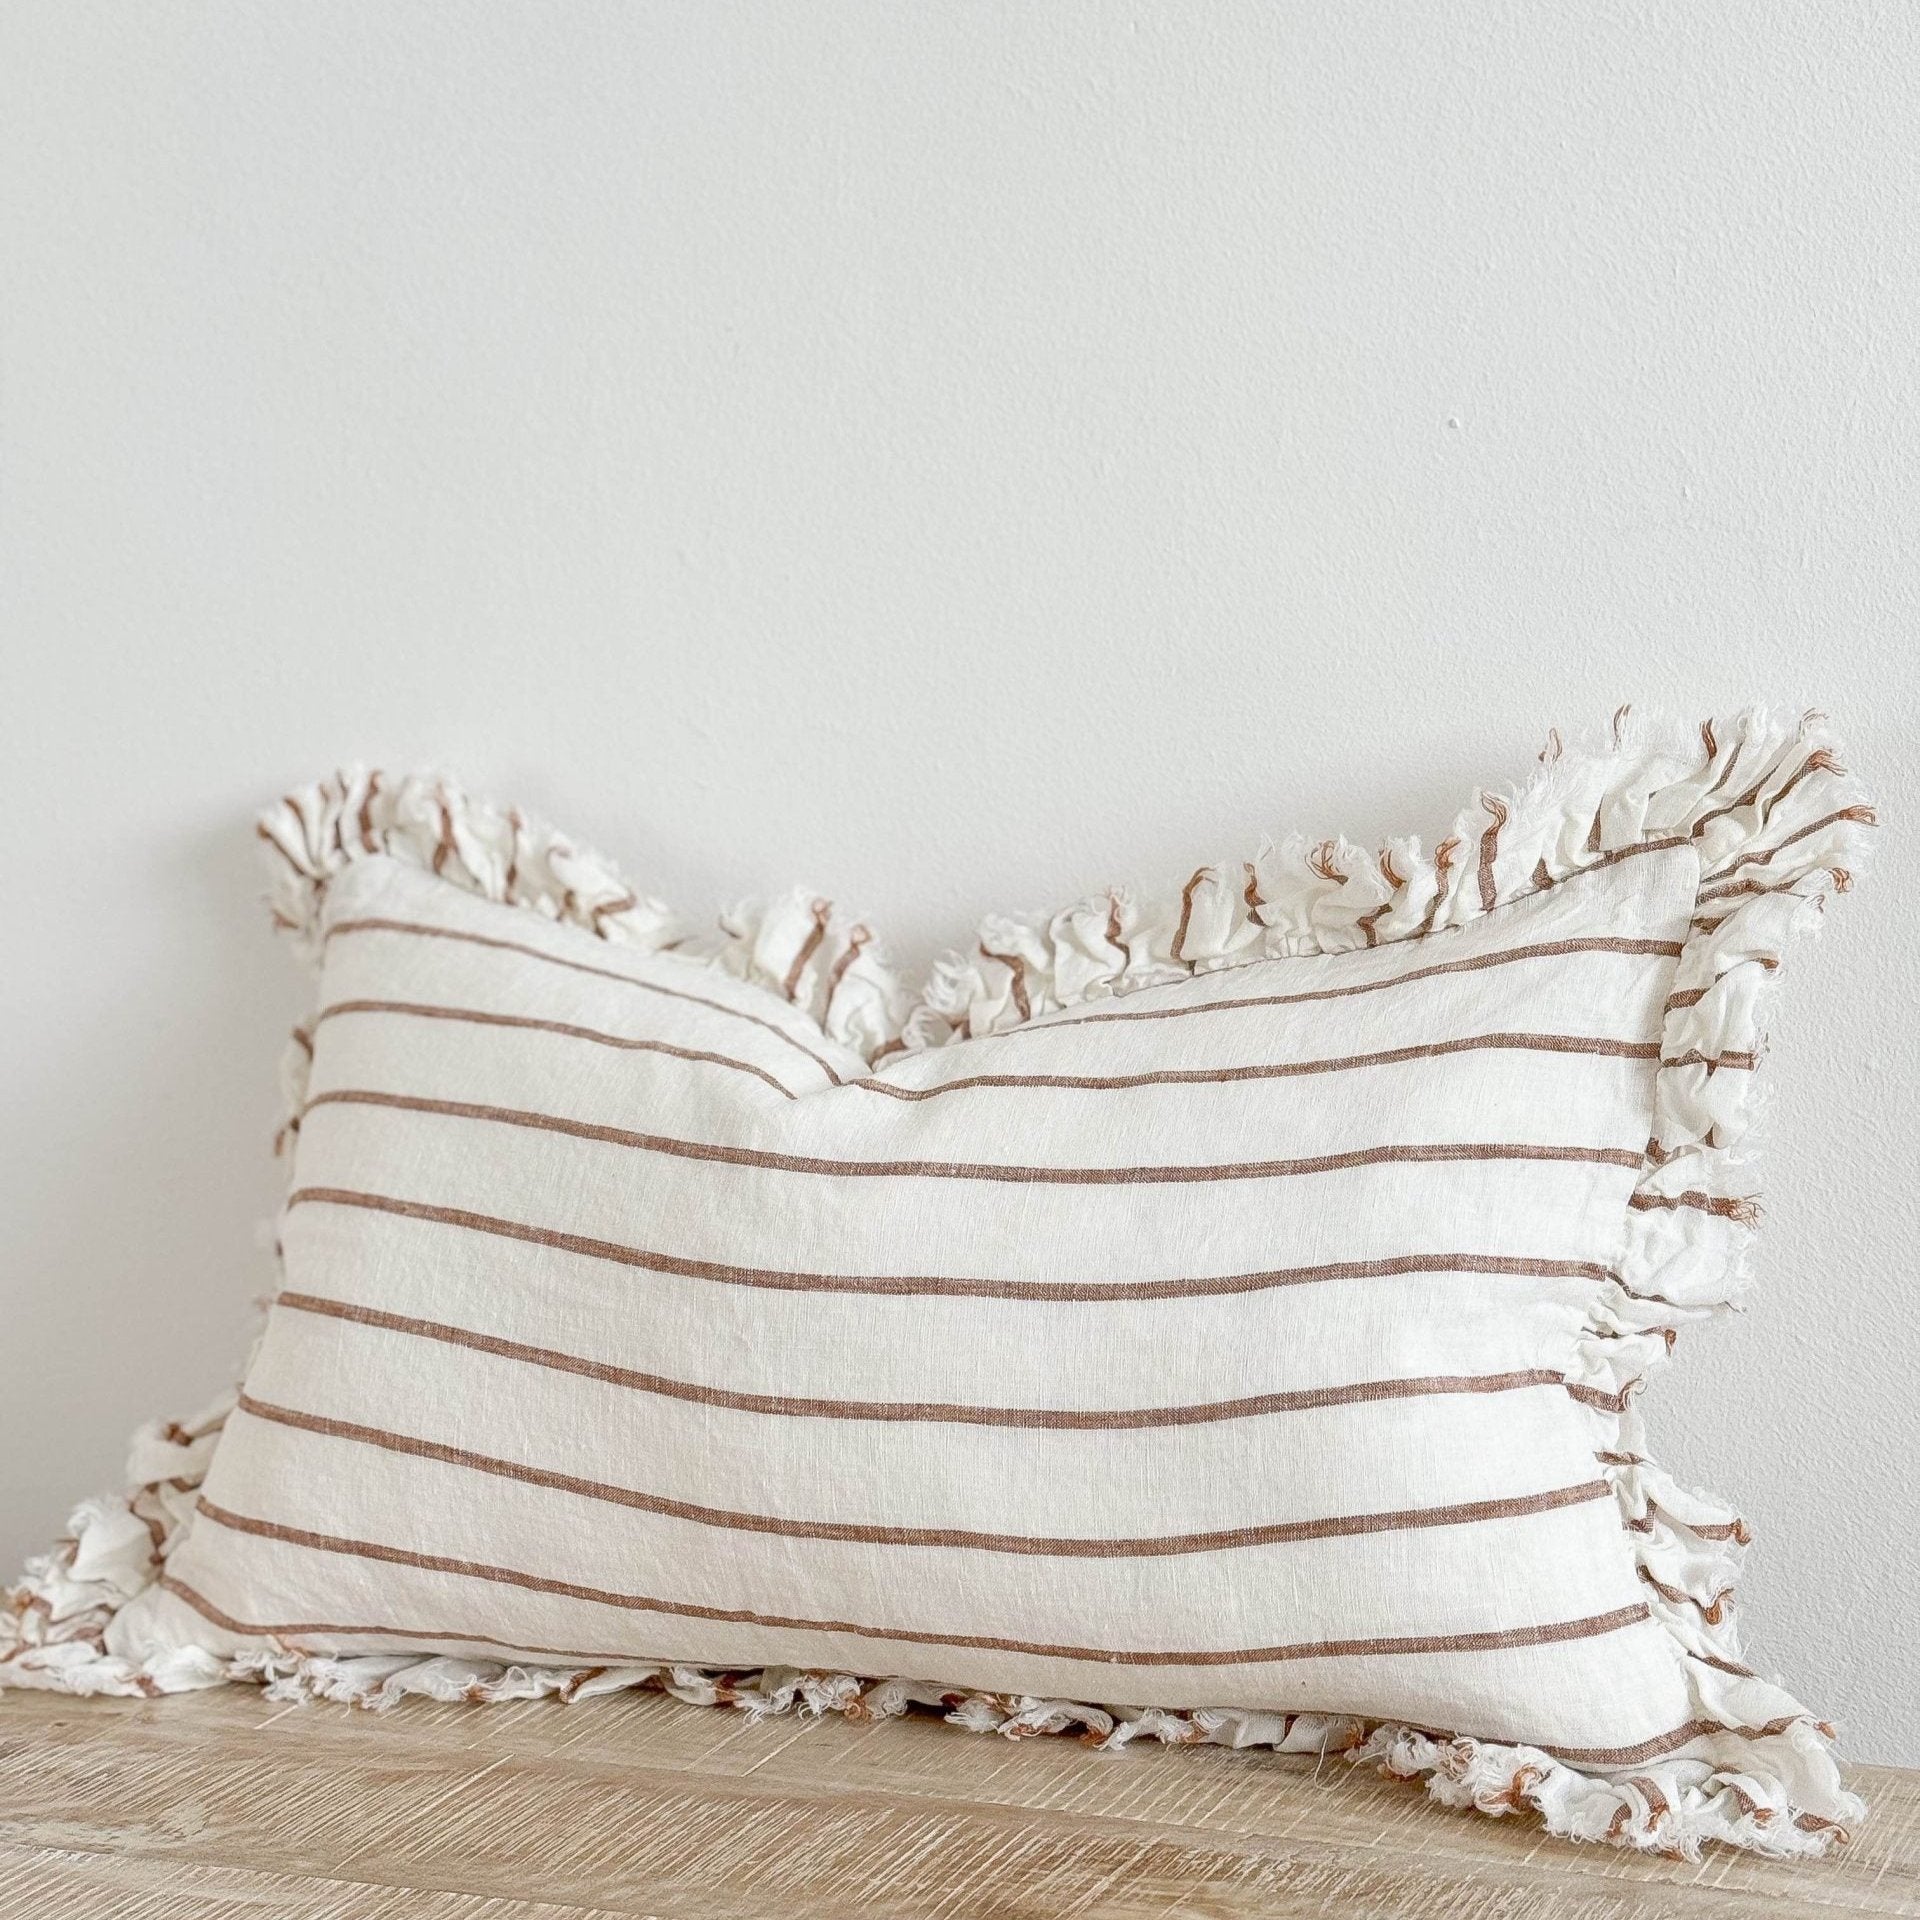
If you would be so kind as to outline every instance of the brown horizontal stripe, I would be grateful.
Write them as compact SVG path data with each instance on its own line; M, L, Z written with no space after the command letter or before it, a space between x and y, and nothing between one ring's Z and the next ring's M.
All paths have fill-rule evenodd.
M364 1089L336 1089L312 1097L304 1111L335 1104L359 1105L512 1126L690 1160L829 1177L914 1177L1046 1185L1176 1184L1314 1175L1378 1165L1505 1161L1606 1164L1638 1171L1644 1158L1640 1150L1513 1143L1441 1143L1380 1146L1332 1154L1253 1162L1107 1167L1050 1167L1010 1164L909 1160L834 1160L650 1134L533 1111Z
M312 1204L355 1207L497 1236L630 1267L722 1283L788 1291L814 1291L899 1296L937 1296L1084 1303L1211 1297L1338 1280L1426 1274L1466 1274L1535 1279L1603 1281L1614 1276L1602 1263L1470 1253L1415 1253L1368 1261L1343 1261L1226 1275L1108 1283L1047 1283L937 1275L849 1275L743 1267L642 1249L470 1211L348 1189L309 1186L292 1192L286 1210Z
M1732 1219L1742 1224L1751 1224L1758 1214L1760 1204L1752 1197L1712 1196L1703 1191L1691 1189L1675 1194L1634 1193L1629 1200L1630 1207L1647 1211L1689 1208Z
M1692 846L1691 836L1674 834L1632 843L1601 853L1581 867L1560 876L1551 878L1549 884L1556 887L1595 871L1607 868L1643 854L1656 853ZM1597 837L1600 816L1596 814L1593 831Z
M1704 1737L1729 1736L1753 1741L1773 1737L1784 1732L1807 1716L1786 1716L1757 1727L1745 1727L1699 1718L1629 1748L1580 1748L1549 1746L1542 1749L1575 1766L1608 1769L1632 1765L1670 1753Z
M212 1624L230 1633L279 1640L301 1637L348 1638L376 1637L397 1639L415 1646L429 1642L488 1647L523 1656L533 1656L558 1662L615 1667L659 1664L628 1653L584 1652L506 1640L486 1634L451 1629L320 1622L251 1623L230 1614L171 1571L160 1573L155 1584L174 1594Z
M1127 1559L1192 1555L1519 1518L1611 1497L1608 1482L1596 1480L1524 1496L1160 1536L1116 1537L1052 1537L952 1528L911 1527L808 1520L718 1508L542 1468L435 1441L277 1405L241 1393L237 1405L255 1418L303 1431L702 1526L795 1539L876 1546L973 1551L1032 1557Z
M1724 1588L1708 1601L1703 1601L1691 1593L1662 1581L1644 1565L1636 1569L1639 1579L1671 1604L1691 1606L1709 1625L1719 1625L1734 1599L1734 1590L1731 1586Z
M1741 855L1723 867L1704 876L1703 887L1723 882L1744 867L1768 864L1786 849L1822 830L1841 821L1851 821L1866 825L1877 825L1877 816L1869 805L1852 805L1828 813L1787 835L1770 847Z
M365 999L335 1002L317 1013L313 1025L341 1016L373 1014L391 1015L549 1033L616 1049L660 1054L688 1062L714 1065L750 1074L790 1100L796 1097L792 1090L763 1068L727 1055L688 1048L656 1040L627 1037L568 1023L532 1017L420 1003Z
M1682 1055L1662 1058L1661 1069L1695 1066L1703 1066L1711 1070L1755 1070L1759 1063L1759 1055L1751 1051L1730 1051L1716 1055L1704 1053L1696 1049Z
M324 1622L251 1623L230 1614L170 1571L159 1576L157 1583L217 1627L236 1635L284 1641L307 1637L334 1640L391 1639L413 1647L431 1644L486 1647L515 1656L529 1656L557 1663L609 1669L661 1664L642 1660L630 1653L551 1648L459 1630ZM1756 1740L1777 1735L1798 1722L1787 1717L1754 1729L1698 1719L1631 1747L1606 1748L1545 1747L1541 1749L1575 1765L1604 1769L1639 1764L1711 1735Z
M493 1565L326 1534L231 1512L202 1497L197 1514L228 1529L312 1550L478 1580L634 1612L786 1630L834 1634L928 1646L968 1648L1127 1667L1207 1667L1366 1656L1496 1651L1597 1637L1651 1620L1651 1609L1639 1602L1603 1614L1546 1624L1440 1635L1387 1636L1284 1644L1257 1648L1154 1651L1033 1642L995 1636L946 1633L718 1608L602 1589Z
M1050 1088L1103 1091L1178 1084L1218 1084L1282 1079L1401 1064L1484 1050L1516 1050L1652 1061L1659 1058L1659 1044L1549 1033L1500 1032L1358 1054L1295 1062L1206 1069L1159 1070L1117 1075L1019 1074L982 1074L959 1077L925 1088L907 1088L879 1078L858 1079L848 1084L906 1101L921 1101L959 1090L982 1088Z
M327 929L327 940L350 934L375 931L449 940L517 954L558 967L608 980L659 996L697 1005L760 1028L804 1056L824 1073L832 1084L840 1085L840 1077L831 1064L808 1045L776 1023L716 999L649 981L613 969L549 953L533 945L473 932L390 918L367 917L338 921Z
M1612 1393L1571 1382L1564 1382L1565 1391L1577 1401L1600 1410L1616 1414L1625 1411L1632 1387Z
M1374 1380L1330 1387L1275 1392L1209 1403L1128 1409L1048 1409L927 1402L853 1401L753 1393L691 1383L468 1329L305 1293L282 1291L278 1306L411 1337L423 1338L675 1400L755 1414L879 1422L941 1423L1046 1430L1097 1431L1176 1427L1398 1399L1453 1394L1493 1394L1568 1384L1557 1370L1536 1369L1488 1375L1446 1375Z
M959 1090L985 1088L1125 1090L1157 1085L1220 1084L1283 1079L1401 1064L1484 1050L1511 1050L1657 1061L1659 1044L1553 1033L1500 1032L1360 1054L1304 1061L1221 1068L1148 1071L1124 1075L976 1074L921 1088L904 1087L878 1077L857 1078L844 1084L904 1101L921 1101ZM618 1049L659 1053L687 1061L718 1065L751 1074L790 1099L795 1093L765 1070L733 1057L541 1018L419 1003L363 999L336 1002L317 1015L314 1025L339 1015L384 1014L544 1032ZM1721 1063L1751 1064L1751 1056L1726 1056ZM1682 1062L1662 1061L1663 1065L1696 1063L1703 1055Z
M1671 1526L1686 1530L1699 1538L1718 1541L1732 1541L1745 1545L1751 1542L1751 1531L1743 1520L1736 1517L1725 1523L1690 1523L1649 1498L1642 1517L1627 1520L1623 1523L1628 1530L1645 1534L1653 1534L1659 1521L1664 1519Z
M1050 1031L1063 1026L1124 1020L1154 1020L1265 1007L1305 1004L1358 996L1431 978L1502 966L1528 960L1594 952L1679 958L1683 948L1679 942L1609 936L1593 936L1527 944L1491 953L1432 963L1388 978L1344 986L1168 1007L1123 1009L1053 1015L990 1037L997 1039Z
M1754 879L1733 881L1702 889L1697 897L1698 904L1706 904L1725 899L1769 896L1774 894L1796 892L1806 880L1820 874L1830 877L1835 869L1815 869L1809 874L1798 875L1790 879L1769 883Z

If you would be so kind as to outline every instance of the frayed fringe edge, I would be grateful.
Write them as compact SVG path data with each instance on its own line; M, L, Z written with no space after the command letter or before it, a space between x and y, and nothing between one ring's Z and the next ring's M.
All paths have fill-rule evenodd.
M1662 1027L1649 1141L1609 1277L1597 1285L1567 1370L1568 1387L1595 1413L1596 1447L1627 1527L1646 1603L1683 1652L1702 1719L1768 1723L1796 1704L1743 1667L1732 1598L1748 1530L1721 1501L1681 1487L1648 1457L1636 1397L1685 1326L1712 1317L1743 1293L1759 1206L1751 1175L1751 1140L1764 1105L1765 1018L1787 945L1820 926L1827 898L1849 890L1864 860L1875 811L1818 713L1789 718L1757 709L1688 729L1622 711L1593 751L1567 752L1557 732L1524 785L1481 792L1429 854L1413 838L1391 841L1374 857L1345 840L1295 836L1247 861L1201 866L1178 889L1142 898L1117 889L1048 915L988 918L971 948L937 962L898 1045L910 1051L1019 1032L1046 1016L1277 958L1323 955L1421 942L1641 851L1692 849L1702 877Z
M776 1668L744 1673L665 1665L560 1668L409 1654L334 1658L262 1652L226 1659L188 1649L152 1673L94 1655L18 1670L9 1684L102 1694L160 1694L235 1682L259 1684L276 1701L328 1700L383 1711L411 1696L473 1705L550 1698L569 1703L629 1690L660 1692L691 1705L732 1707L756 1720L790 1712L875 1721L917 1712L938 1714L951 1726L1010 1739L1066 1735L1111 1752L1143 1739L1171 1745L1212 1744L1301 1755L1338 1754L1399 1780L1425 1779L1429 1795L1442 1805L1496 1815L1533 1812L1552 1835L1694 1859L1712 1842L1779 1857L1812 1857L1845 1840L1866 1809L1853 1795L1839 1795L1835 1818L1797 1811L1771 1782L1718 1769L1707 1762L1668 1759L1618 1779L1578 1771L1537 1748L1434 1735L1410 1728L1313 1713L1145 1709L941 1688L918 1682Z
M1741 1288L1756 1205L1741 1171L1757 1105L1755 1072L1715 1067L1730 1053L1756 1064L1764 1048L1763 1009L1789 937L1817 925L1826 894L1850 887L1874 813L1813 714L1792 725L1758 712L1700 727L1697 747L1669 729L1629 725L1622 710L1609 752L1563 757L1557 736L1524 790L1483 796L1427 860L1403 840L1369 864L1344 842L1291 842L1247 865L1244 889L1203 868L1161 909L1139 909L1118 892L1051 918L987 922L974 957L949 957L903 1023L899 984L866 933L805 894L724 921L718 943L693 943L604 860L518 812L471 803L448 783L350 772L286 798L258 828L273 851L276 919L309 945L319 939L327 881L354 859L386 853L476 892L641 950L701 957L782 993L835 1039L868 1057L1017 1027L1043 1012L1262 959L1386 944L1460 924L1651 840L1687 839L1702 853L1702 903L1676 974L1648 1154L1616 1270L1598 1290L1568 1379L1590 1399L1649 1606L1681 1647L1705 1719L1733 1726L1777 1719L1738 1707L1740 1693L1795 1709L1781 1765L1769 1778L1668 1759L1618 1780L1578 1770L1535 1750L1378 1727L1355 1752L1407 1777L1424 1774L1436 1799L1498 1813L1532 1806L1555 1833L1690 1854L1708 1839L1779 1854L1818 1852L1864 1814L1818 1741L1825 1728L1741 1665L1731 1594L1747 1530L1713 1498L1681 1489L1645 1455L1635 1394L1682 1324L1721 1309ZM105 1653L106 1625L154 1576L187 1518L224 1416L219 1407L188 1427L147 1428L136 1438L129 1499L88 1503L57 1550L33 1564L0 1623L0 1684L90 1692L167 1692L234 1678L358 1698L356 1675L380 1669L374 1705L408 1691L484 1699L608 1690L618 1684L741 1690L691 1669L563 1670L436 1660L223 1659L191 1649L143 1669ZM1255 1714L1146 1714L803 1675L774 1707L760 1677L735 1702L753 1711L824 1710L805 1688L949 1709L949 1718L1019 1734L1055 1717L1114 1746L1136 1737L1284 1746L1297 1726L1359 1730L1360 1722ZM1836 1816L1788 1805L1787 1772ZM435 1692L456 1668L469 1676L459 1694Z
M472 799L452 782L429 776L396 777L357 767L288 794L261 815L255 828L270 861L270 909L274 922L315 953L323 935L323 907L329 881L356 861L383 855L425 870L463 889L577 928L630 950L710 964L770 989L809 1016L827 1036L867 1060L901 1031L906 993L897 974L866 925L837 913L832 903L800 889L769 904L736 907L709 934L690 931L668 908L631 885L612 861L524 812Z

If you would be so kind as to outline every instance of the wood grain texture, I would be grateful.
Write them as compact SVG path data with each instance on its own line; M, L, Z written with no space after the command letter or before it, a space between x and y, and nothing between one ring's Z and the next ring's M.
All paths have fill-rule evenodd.
M320 1704L282 1706L239 1686L149 1703L0 1695L0 1917L63 1920L580 1920L584 1916L765 1920L813 1913L895 1920L1302 1916L1345 1912L1399 1920L1632 1920L1642 1916L1920 1915L1920 1772L1855 1769L1875 1816L1851 1846L1827 1862L1781 1865L1718 1850L1697 1866L1549 1840L1534 1822L1448 1813L1415 1788L1347 1767L1254 1751L1140 1746L1112 1755L1057 1737L1018 1741L961 1733L932 1721L764 1720L645 1695L476 1708L411 1701L384 1714Z

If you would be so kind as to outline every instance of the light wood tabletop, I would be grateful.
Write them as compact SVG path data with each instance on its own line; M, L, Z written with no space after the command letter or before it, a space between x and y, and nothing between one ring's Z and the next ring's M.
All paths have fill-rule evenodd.
M944 1727L936 1720L767 1719L645 1695L476 1707L409 1701L384 1713L326 1704L279 1705L246 1686L146 1702L0 1694L0 1916L50 1920L559 1920L589 1915L786 1920L812 1914L900 1920L970 1917L1430 1916L1458 1920L1628 1920L1628 1916L1920 1915L1920 1773L1862 1767L1852 1774L1874 1815L1851 1844L1824 1862L1778 1863L1715 1849L1698 1865L1551 1840L1530 1818L1493 1819L1436 1808L1421 1789L1330 1760L1145 1743L1106 1754L1064 1737L1011 1740Z

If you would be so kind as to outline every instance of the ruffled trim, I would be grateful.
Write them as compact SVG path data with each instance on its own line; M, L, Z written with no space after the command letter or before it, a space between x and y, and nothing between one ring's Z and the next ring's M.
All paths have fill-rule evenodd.
M327 883L356 860L383 855L417 866L488 900L521 907L629 949L715 965L781 994L833 1040L869 1059L899 1036L904 993L899 978L866 924L837 913L831 902L800 890L768 904L731 909L712 932L697 931L629 882L611 860L519 810L473 800L448 780L424 776L393 777L356 768L287 795L261 816L256 831L269 850L271 917L310 953L317 950Z
M155 1694L234 1680L379 1706L410 1692L479 1700L590 1694L639 1685L763 1713L794 1709L876 1715L933 1707L958 1724L1010 1735L1071 1731L1109 1747L1142 1737L1347 1753L1405 1778L1424 1777L1434 1798L1496 1814L1531 1808L1555 1834L1693 1856L1710 1840L1773 1854L1819 1853L1865 1816L1827 1751L1832 1730L1742 1663L1733 1594L1748 1529L1723 1503L1680 1487L1648 1457L1635 1396L1686 1324L1724 1310L1742 1292L1757 1202L1748 1170L1768 996L1788 940L1818 926L1826 897L1850 887L1874 813L1815 714L1791 724L1757 711L1683 737L1633 724L1623 708L1607 751L1567 757L1554 737L1535 776L1516 792L1483 793L1428 856L1409 838L1368 857L1345 841L1293 839L1236 868L1205 866L1157 902L1114 891L1052 915L988 919L972 951L939 961L904 1019L899 987L864 927L805 894L726 918L716 939L695 942L601 858L517 813L471 803L446 783L354 773L289 796L260 823L275 860L274 917L311 945L327 881L353 859L385 852L480 893L642 950L709 962L773 988L867 1058L1011 1028L1070 1006L1264 959L1420 940L1649 847L1692 846L1701 857L1701 890L1668 1005L1648 1149L1610 1276L1595 1288L1567 1380L1594 1419L1596 1453L1618 1501L1649 1607L1681 1651L1697 1715L1674 1750L1615 1766L1573 1763L1540 1750L1326 1716L1136 1710L780 1670L744 1676L665 1666L565 1669L405 1655L333 1659L270 1652L231 1659L192 1649L137 1667L105 1651L111 1617L152 1582L188 1516L230 1400L189 1425L144 1429L135 1441L131 1496L83 1505L67 1538L31 1566L0 1619L0 1685ZM296 1091L305 1066L297 1034L290 1067Z
M476 1705L549 1698L569 1703L629 1690L660 1692L690 1704L731 1707L756 1720L789 1712L875 1721L921 1711L965 1730L1013 1739L1065 1735L1110 1752L1142 1739L1176 1745L1210 1744L1315 1756L1335 1753L1399 1779L1426 1779L1432 1798L1497 1816L1531 1810L1556 1835L1695 1859L1710 1841L1781 1857L1815 1856L1848 1836L1841 1818L1857 1822L1865 1810L1847 1795L1828 1818L1794 1806L1778 1776L1700 1761L1653 1764L1617 1777L1581 1770L1538 1748L1438 1736L1405 1727L1312 1713L1147 1709L946 1688L919 1682L784 1668L739 1673L658 1663L570 1668L410 1653L333 1657L267 1650L227 1658L188 1648L139 1669L99 1652L97 1627L83 1639L51 1640L1 1671L8 1684L83 1693L160 1695L226 1683L257 1683L275 1701L328 1700L382 1711L411 1696ZM1832 1765L1814 1734L1799 1731L1809 1766ZM83 1533L116 1526L104 1513Z
M229 1677L227 1660L193 1649L157 1662L134 1663L107 1652L106 1631L121 1608L152 1586L188 1521L237 1392L230 1390L188 1422L151 1423L137 1431L130 1445L127 1494L87 1500L70 1517L68 1533L46 1553L30 1559L20 1581L7 1590L0 1614L0 1685L83 1694L163 1694L211 1684Z
M1198 866L1179 886L1149 896L1115 887L1052 913L986 917L972 946L937 959L907 1022L907 1045L921 1048L1012 1029L1049 1013L1264 960L1383 947L1457 927L1653 841L1691 840L1704 862L1701 933L1723 932L1687 955L1680 987L1709 984L1741 957L1743 945L1772 954L1812 900L1848 888L1872 814L1862 787L1839 766L1821 715L1788 721L1758 710L1684 734L1619 710L1608 746L1569 756L1554 732L1534 776L1517 790L1480 792L1429 854L1415 837L1391 839L1373 854L1342 838L1295 834L1247 859ZM1750 1028L1724 997L1688 1025L1711 1036L1717 1011Z

